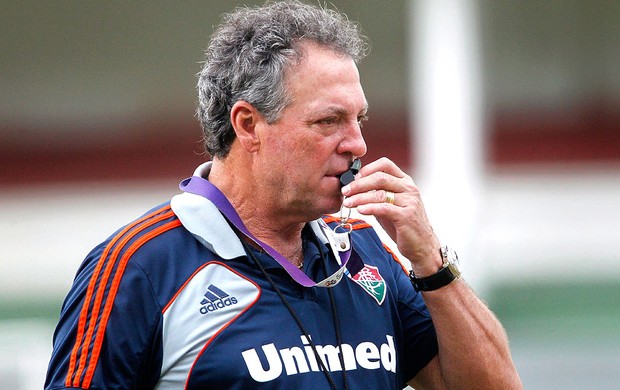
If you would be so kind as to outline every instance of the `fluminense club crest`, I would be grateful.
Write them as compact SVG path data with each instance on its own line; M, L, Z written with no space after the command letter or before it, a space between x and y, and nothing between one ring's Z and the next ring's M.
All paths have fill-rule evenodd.
M386 293L386 285L376 266L364 265L364 268L351 278L359 285L372 297L376 300L379 305L383 303Z

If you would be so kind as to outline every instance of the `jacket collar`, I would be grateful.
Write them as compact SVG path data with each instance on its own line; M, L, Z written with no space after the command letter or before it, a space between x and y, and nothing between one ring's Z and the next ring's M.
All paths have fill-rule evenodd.
M224 259L231 259L246 255L242 244L235 232L224 217L213 203L204 197L189 193L181 193L171 198L171 208L186 229L191 233L208 249ZM327 236L331 231L322 219L308 222L314 233L323 244L329 244ZM211 161L200 165L193 174L207 179L211 168Z

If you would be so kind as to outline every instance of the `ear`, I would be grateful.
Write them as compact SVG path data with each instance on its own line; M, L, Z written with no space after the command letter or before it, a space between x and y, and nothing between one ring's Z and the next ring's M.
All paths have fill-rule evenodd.
M256 126L261 117L255 107L249 103L244 101L237 101L233 106L231 110L230 118L232 126L241 145L247 152L253 152L259 149L260 140L256 130Z

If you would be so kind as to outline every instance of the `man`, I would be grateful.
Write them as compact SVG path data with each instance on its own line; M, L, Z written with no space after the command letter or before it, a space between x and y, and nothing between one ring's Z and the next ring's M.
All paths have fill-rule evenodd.
M287 0L257 8L242 8L227 16L211 40L199 80L199 116L205 132L206 148L213 158L180 185L185 192L120 230L88 255L63 306L46 383L48 389L71 388L244 389L265 388L400 389L408 383L417 388L521 388L501 325L466 285L432 231L413 180L386 157L360 168L355 181L340 183L355 159L367 153L360 126L366 117L367 106L356 65L368 49L356 26L338 13ZM375 232L365 222L327 217L343 205L376 217L412 264L414 288L404 267L381 243Z

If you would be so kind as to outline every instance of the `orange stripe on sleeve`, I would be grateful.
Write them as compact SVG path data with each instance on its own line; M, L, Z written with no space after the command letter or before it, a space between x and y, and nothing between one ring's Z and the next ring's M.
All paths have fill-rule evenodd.
M91 317L88 332L85 328L89 318L89 314L97 314L108 277L104 274L103 288L100 286L93 308L89 311L100 273L105 264L110 252L123 237L126 237L121 242L120 246L121 248L133 236L154 223L159 222L160 218L155 221L150 221L146 224L140 227L128 237L126 235L129 231L144 222L166 211L164 219L173 215L168 205L135 221L120 231L110 242L106 247L91 277L78 322L76 341L72 350L65 385L68 387L75 387L79 386L80 378L82 372L82 368L85 363L88 348L97 317ZM108 276L113 266L114 262L110 261L105 272ZM78 353L83 353L80 357L80 363L76 368ZM121 249L117 247L113 253L117 253ZM82 340L86 331L86 340Z
M382 243L386 251L391 254L392 258L401 266L404 272L408 275L409 275L409 270L408 268L399 258L386 244Z
M86 361L88 357L89 348L95 328L97 324L97 320L100 316L101 305L104 299L106 289L108 285L108 281L116 263L119 254L128 242L137 235L146 229L159 222L172 216L174 214L169 210L151 219L146 223L130 233L125 235L119 243L114 249L107 264L105 271L99 284L97 292L91 313L91 317L84 341L81 348L82 352L73 382L77 385L80 383L80 378L86 365Z
M87 388L90 386L98 360L102 346L106 328L113 305L115 297L119 287L125 269L132 255L144 244L153 238L165 232L175 228L181 226L180 220L176 219L147 233L131 245L123 255L121 259L111 285L108 298L106 302L100 322L95 339L92 353L84 379L83 385Z

